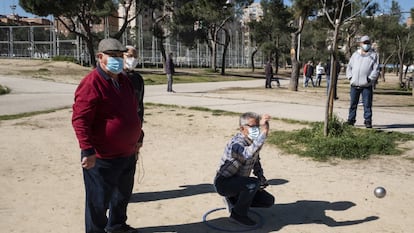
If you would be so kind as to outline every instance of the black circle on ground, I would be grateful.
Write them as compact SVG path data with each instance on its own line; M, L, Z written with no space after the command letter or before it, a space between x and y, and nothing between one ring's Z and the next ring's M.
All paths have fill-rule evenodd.
M212 229L225 232L242 232L251 231L257 229L259 229L263 224L263 218L258 212L251 210L248 211L251 213L252 213L258 217L259 221L255 226L249 227L247 226L242 229L235 230L222 228L216 226L210 223L206 220L208 215L214 212L226 209L225 207L220 207L222 208L217 208L207 211L203 216L203 221L206 225Z

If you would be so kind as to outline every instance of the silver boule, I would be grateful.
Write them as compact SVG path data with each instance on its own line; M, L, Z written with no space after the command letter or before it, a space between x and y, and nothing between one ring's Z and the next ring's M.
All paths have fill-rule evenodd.
M377 198L381 198L385 197L386 193L386 192L385 188L381 187L378 187L374 189L374 194Z

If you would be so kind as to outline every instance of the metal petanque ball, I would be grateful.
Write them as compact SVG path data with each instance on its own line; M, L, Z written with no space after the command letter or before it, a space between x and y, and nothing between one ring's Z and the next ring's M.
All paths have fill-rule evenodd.
M382 198L386 195L386 191L385 188L381 187L377 187L376 189L375 187L374 194L377 198Z

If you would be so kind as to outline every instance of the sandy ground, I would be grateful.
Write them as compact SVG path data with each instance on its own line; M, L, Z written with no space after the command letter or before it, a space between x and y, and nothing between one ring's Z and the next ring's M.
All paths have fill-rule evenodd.
M365 161L342 161L321 162L282 153L277 147L265 145L261 154L266 177L271 181L268 191L276 196L276 204L268 209L253 209L250 215L261 223L261 227L250 232L328 233L357 232L363 233L372 232L391 233L414 232L414 178L414 141L403 145L410 149L401 156L375 156ZM221 197L215 193L212 183L219 160L226 143L237 130L237 116L216 116L211 113L180 108L149 106L146 111L144 128L146 136L139 163L133 197L128 209L128 223L144 232L181 232L185 233L212 232L222 232L216 228L230 232L244 231L244 229L228 221L226 210L218 210L205 216L207 222L202 221L207 212L224 206ZM0 231L10 233L42 232L83 232L84 192L78 145L70 122L71 110L66 109L51 113L13 120L0 121L0 148L2 161L0 171ZM280 121L273 120L270 127L289 130L304 126L293 125ZM385 198L377 199L372 192L376 186L384 186L388 192Z

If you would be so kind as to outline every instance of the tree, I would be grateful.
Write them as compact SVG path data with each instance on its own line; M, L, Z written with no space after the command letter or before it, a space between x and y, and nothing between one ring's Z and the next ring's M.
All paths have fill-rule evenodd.
M292 63L292 71L289 86L289 90L294 91L298 90L299 75L300 69L300 64L298 58L298 51L299 47L298 38L302 31L306 21L312 12L314 16L317 9L318 4L318 0L292 0L293 4L291 9L293 14L294 18L289 24L291 33L291 43L290 55Z
M273 58L273 61L275 61L276 73L278 72L279 63L281 51L286 47L284 43L282 43L282 39L286 32L289 32L289 28L288 23L292 17L286 6L283 4L283 0L261 0L261 6L263 10L263 17L257 20L251 21L248 25L251 31L252 40L255 42L257 47L261 49L263 53L268 59ZM252 68L254 72L254 58L255 52L252 55Z
M94 45L97 37L92 31L91 25L100 23L103 17L108 16L117 9L116 1L108 0L102 0L98 1L92 0L74 0L70 1L42 0L43 1L35 0L19 0L19 5L26 11L39 16L44 16L53 15L55 19L64 25L66 29L82 38L86 43L90 57L90 63L93 67L96 65Z
M200 39L206 42L210 50L211 68L215 71L217 71L217 54L218 46L223 46L223 57L221 74L224 75L225 71L225 58L229 41L229 31L226 27L228 23L234 20L237 16L238 10L240 10L242 6L245 6L253 2L252 0L237 0L231 1L227 0L202 0L186 1L182 0L180 1L176 1L176 6L180 5L174 13L173 20L174 24L173 28L181 40L185 40L188 43L195 43L195 39ZM224 33L224 42L219 37L220 33ZM181 36L191 34L192 30L193 35L187 38ZM204 38L196 37L198 36L204 36Z
M364 2L360 2L364 5L358 11L352 14L352 11L348 11L347 15L347 8L351 10L352 6L348 0L343 0L337 1L332 5L329 4L327 0L321 0L323 8L322 9L324 14L334 29L334 33L332 38L330 66L331 68L330 72L331 76L331 83L329 89L328 95L325 115L324 130L324 135L328 137L329 131L329 123L333 118L334 89L336 85L337 79L336 74L336 62L338 58L338 43L338 37L341 26L343 23L349 21L354 18L358 15L370 4L370 0Z

